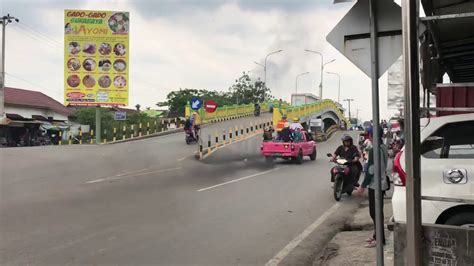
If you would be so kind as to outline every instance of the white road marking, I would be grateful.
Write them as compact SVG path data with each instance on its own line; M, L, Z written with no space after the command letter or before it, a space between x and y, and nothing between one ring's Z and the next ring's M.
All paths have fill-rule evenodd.
M150 169L146 168L143 168L145 169L136 170L138 171L127 172L115 175L117 176L117 177L129 175L136 173L142 172Z
M184 157L180 158L176 161L180 162L186 159L188 156L186 156Z
M340 204L336 203L322 215L312 224L308 227L294 239L270 260L264 266L275 266L279 264L287 255L307 237L331 215L339 208Z
M244 177L236 179L226 182L212 186L204 188L197 190L197 192L200 192L212 189L218 187L226 185L232 183L240 181L247 179L265 174L279 169L280 168L275 168L270 170L254 174Z
M90 184L104 181L106 179L102 178L101 179L91 180L92 181L87 181L86 184Z
M90 184L95 183L106 181L116 180L129 177L136 177L150 174L157 173L167 172L171 171L178 170L182 169L182 167L177 167L175 168L163 169L152 171L136 174L125 175L121 176L116 176L112 177L104 178L88 181L87 180L86 184Z

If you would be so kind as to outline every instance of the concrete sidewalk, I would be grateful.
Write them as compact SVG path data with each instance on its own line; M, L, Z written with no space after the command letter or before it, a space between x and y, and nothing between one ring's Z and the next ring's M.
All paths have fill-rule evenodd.
M369 212L368 201L364 201L361 206L354 215L353 219L346 223L344 230L335 235L320 255L313 263L313 266L318 266L322 265L326 266L347 265L376 265L376 248L365 248L365 240L373 235L373 223L370 217ZM393 234L385 229L386 242L385 249L385 265L393 265ZM391 199L385 199L384 210L385 224L392 215Z

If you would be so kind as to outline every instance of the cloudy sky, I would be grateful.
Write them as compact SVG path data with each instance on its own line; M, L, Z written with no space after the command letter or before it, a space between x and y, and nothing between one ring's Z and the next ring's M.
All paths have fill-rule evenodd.
M326 61L337 59L334 63L327 65L325 70L339 73L341 77L341 98L354 98L352 110L360 109L359 115L365 119L371 118L370 97L370 79L326 42L326 36L352 6L352 2L332 5L332 0L230 0L226 1L210 0L83 0L79 1L63 0L1 0L0 13L8 13L20 19L20 24L11 23L7 29L6 62L6 86L41 91L63 103L63 33L64 9L76 9L130 11L130 107L138 103L145 107L153 107L156 102L163 101L169 92L181 88L227 90L243 71L249 71L254 78L263 77L263 69L253 62L262 62L267 53L280 49L284 51L268 58L267 83L275 97L290 100L290 94L295 91L295 75L308 71L312 73L299 79L298 91L318 94L320 59L318 55L304 52L304 48L323 52ZM324 83L324 98L337 99L337 77L325 74ZM385 74L380 80L381 112L383 119L395 111L387 109L387 78Z

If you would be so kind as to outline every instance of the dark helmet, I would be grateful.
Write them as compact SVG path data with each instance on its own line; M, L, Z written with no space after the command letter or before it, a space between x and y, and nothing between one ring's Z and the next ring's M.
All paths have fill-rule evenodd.
M349 135L346 134L342 136L341 140L344 142L344 141L348 141L353 142L353 138Z

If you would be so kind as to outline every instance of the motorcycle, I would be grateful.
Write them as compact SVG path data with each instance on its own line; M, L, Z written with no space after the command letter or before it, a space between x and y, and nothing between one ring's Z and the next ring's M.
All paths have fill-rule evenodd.
M340 200L343 193L347 193L351 197L353 190L353 184L352 177L350 172L349 161L342 158L338 158L330 161L335 163L335 166L331 170L331 180L334 184L333 188L334 190L333 194L336 201ZM327 156L332 158L332 154L328 153Z
M195 126L194 130L194 134L192 130L194 129L189 129L185 130L185 140L188 145L194 142L197 143L199 140L199 132L200 128L197 126Z

